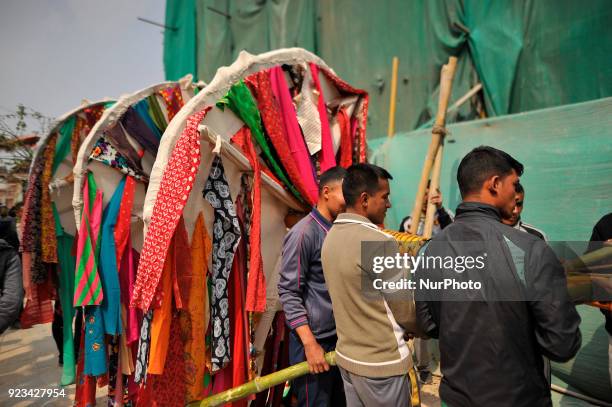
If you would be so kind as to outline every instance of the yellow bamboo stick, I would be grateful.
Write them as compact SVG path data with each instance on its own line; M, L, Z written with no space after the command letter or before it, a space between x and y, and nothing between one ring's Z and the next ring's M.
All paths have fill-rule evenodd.
M212 407L236 401L296 378L300 377L309 373L308 363L305 361L297 364L262 377L258 377L251 381L236 387L208 397L200 401L190 403L189 406ZM325 353L325 358L329 365L335 365L335 351Z
M388 138L392 138L395 133L395 117L396 107L397 85L397 81L399 60L398 57L393 57L392 64L392 72L390 92L390 104L388 124Z

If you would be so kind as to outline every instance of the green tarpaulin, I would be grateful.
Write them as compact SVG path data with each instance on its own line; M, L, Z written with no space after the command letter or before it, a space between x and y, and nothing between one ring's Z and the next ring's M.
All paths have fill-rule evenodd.
M370 138L386 135L392 56L400 58L396 126L397 131L409 131L426 122L435 112L440 67L452 54L460 57L452 100L457 99L478 82L484 83L484 103L487 115L494 116L515 113L612 96L612 32L609 28L612 17L612 2L605 0L591 0L587 3L570 0L523 0L508 2L488 0L388 0L383 2L363 0L167 0L166 24L176 30L166 29L164 61L167 79L175 79L186 73L193 73L204 81L210 81L218 67L231 64L241 50L258 53L282 47L299 46L317 53L342 77L352 84L368 91L371 97L368 133ZM455 122L477 117L478 96L448 119Z
M195 0L166 0L166 13L165 22L167 27L164 33L164 63L166 79L170 81L176 81L186 74L190 73L195 74L197 66L196 61L196 17Z

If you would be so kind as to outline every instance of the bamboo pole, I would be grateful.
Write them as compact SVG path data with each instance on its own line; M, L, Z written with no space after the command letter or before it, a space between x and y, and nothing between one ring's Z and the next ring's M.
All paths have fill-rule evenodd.
M583 255L577 258L567 262L564 265L566 272L574 272L598 263L608 258L612 258L612 247L604 247L599 249Z
M395 119L396 107L397 85L397 81L399 60L398 57L393 57L392 64L392 72L390 92L390 104L388 124L388 138L392 138L395 133Z
M258 377L251 381L242 385L205 398L204 400L190 403L189 406L213 407L236 401L283 383L290 380L297 378L309 373L308 363L305 361L262 377ZM335 365L335 350L325 354L325 359L329 365Z
M559 393L568 395L572 397L586 401L586 402L605 407L612 407L612 403L609 403L577 392L567 389L565 389L555 384L551 384L551 389Z
M434 164L431 180L429 191L429 196L434 193L439 189L441 169L443 153L443 143L441 143L438 148ZM428 201L425 220L423 232L423 237L429 240L432 236L434 219L436 211L436 205L429 202Z
M593 289L592 291L593 280L612 278L610 275L603 275L595 273L589 273L589 267L597 264L606 259L612 258L612 247L605 247L586 254L570 261L564 263L564 268L567 275L568 292L573 302L593 302ZM597 304L588 304L595 306Z
M459 109L460 107L483 88L483 86L480 82L473 87L465 94L452 104L447 110L447 114ZM417 129L421 129L431 127L435 119L433 118L419 126Z
M444 126L445 126L446 112L451 92L457 61L457 57L450 57L448 63L441 68L440 91L438 109L432 132L432 137L423 167L415 201L411 215L412 221L409 233L416 234L422 210L422 202L425 192L434 160L443 135L445 131Z

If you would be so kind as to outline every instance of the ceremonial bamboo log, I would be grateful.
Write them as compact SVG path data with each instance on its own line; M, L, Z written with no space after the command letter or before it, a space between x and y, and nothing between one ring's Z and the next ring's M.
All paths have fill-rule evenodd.
M457 57L450 57L448 63L441 68L440 91L438 109L432 132L432 138L426 155L418 188L411 216L412 220L410 228L410 233L416 233L418 228L420 217L422 210L422 202L430 175L433 163L443 136L445 123L446 113L451 92L457 61Z
M309 373L308 363L305 361L262 377L258 377L251 381L242 385L211 396L204 399L205 400L190 403L189 406L213 407L236 401L283 383L290 380L297 378ZM325 354L325 359L329 365L335 365L335 350Z
M589 267L594 265L606 259L612 258L612 247L604 247L564 263L564 266L567 276L568 291L571 299L575 302L593 302L593 280L601 279L603 280L612 278L612 275L599 274L589 273Z

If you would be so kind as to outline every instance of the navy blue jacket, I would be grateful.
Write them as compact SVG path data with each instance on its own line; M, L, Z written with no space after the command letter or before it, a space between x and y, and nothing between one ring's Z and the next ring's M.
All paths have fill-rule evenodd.
M316 338L323 338L331 336L336 333L331 300L326 286L321 263L321 248L328 231L333 224L323 217L317 209L313 208L312 212L295 224L284 239L282 254L282 262L278 287L279 295L289 328L293 330L300 326L308 324Z

